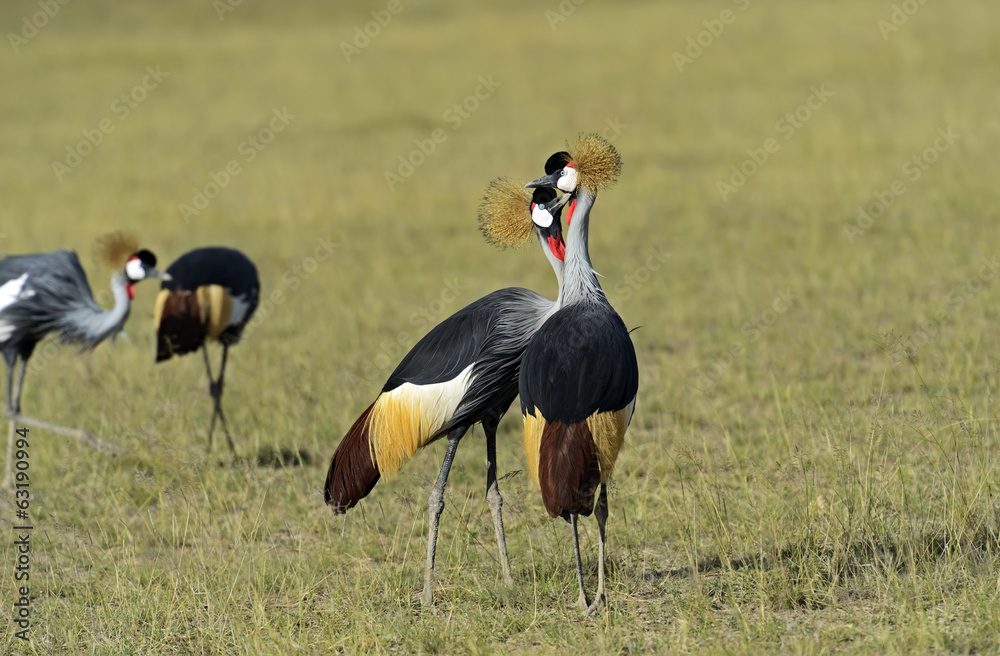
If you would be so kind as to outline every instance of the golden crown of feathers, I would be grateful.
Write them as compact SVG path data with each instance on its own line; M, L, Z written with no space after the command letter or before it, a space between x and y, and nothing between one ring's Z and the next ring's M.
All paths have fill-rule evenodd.
M96 258L105 266L115 270L124 269L125 265L130 257L138 252L139 248L138 240L132 235L120 232L115 232L99 237L95 247Z
M616 183L622 168L621 158L615 147L606 139L595 133L578 135L576 145L569 152L573 162L578 172L580 185L595 193L611 187Z
M533 231L533 223L531 213L531 206L532 193L522 185L514 182L510 177L496 178L489 183L481 202L478 213L479 227L488 243L503 249L521 246L527 242Z
M490 182L481 201L478 214L479 226L487 242L501 248L519 247L527 243L533 231L533 223L531 215L531 192L505 176ZM621 157L613 145L606 139L595 133L581 134L577 138L576 145L567 151L577 171L580 185L595 193L611 187L616 183L622 168Z

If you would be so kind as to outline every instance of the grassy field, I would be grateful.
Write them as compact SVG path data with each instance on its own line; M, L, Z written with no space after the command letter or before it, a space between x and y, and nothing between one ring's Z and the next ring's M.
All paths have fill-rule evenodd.
M104 231L130 229L167 264L190 247L219 244L240 248L257 261L266 298L251 334L231 354L225 401L241 458L233 465L222 442L207 456L205 433L211 410L201 359L190 357L155 366L151 325L154 285L141 285L123 339L88 354L40 346L22 404L26 414L85 428L129 450L114 459L42 430L32 430L31 643L14 638L15 513L10 493L0 494L0 652L44 654L519 653L1000 653L1000 405L996 384L1000 353L1000 163L1000 8L986 0L893 3L860 1L486 2L192 2L68 2L49 18L37 1L0 4L0 254L76 248L97 291L108 287L91 245ZM502 585L485 493L485 456L480 428L464 440L450 479L439 545L437 606L420 609L427 500L445 445L429 447L342 519L324 507L321 488L330 456L344 432L375 395L400 357L432 324L490 290L516 284L554 296L554 279L535 249L499 253L483 242L474 223L480 192L497 175L538 178L544 158L582 131L604 132L623 154L622 181L599 199L592 219L591 254L611 300L633 332L641 370L638 405L611 491L608 605L592 620L567 606L577 597L569 527L548 517L524 467L517 412L502 423L498 450L515 586ZM582 536L591 590L596 576L596 524L587 519ZM259 148L249 141L277 117L281 130ZM374 11L389 23L360 38Z

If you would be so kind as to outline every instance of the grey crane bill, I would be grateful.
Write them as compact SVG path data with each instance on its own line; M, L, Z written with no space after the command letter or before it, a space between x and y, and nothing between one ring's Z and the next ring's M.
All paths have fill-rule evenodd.
M571 161L563 167L541 178L531 181L524 186L527 188L548 187L557 189L567 192L573 192L576 188L578 177L575 165Z
M561 168L559 171L534 180L526 184L524 188L534 188L543 187L556 188L559 180L562 174Z
M554 200L543 204L541 206L552 214L564 206L571 198L572 194L566 193Z

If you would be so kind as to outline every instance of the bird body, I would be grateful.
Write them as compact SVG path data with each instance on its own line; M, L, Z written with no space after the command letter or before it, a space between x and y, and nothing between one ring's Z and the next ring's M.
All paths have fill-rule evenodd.
M324 499L337 515L346 512L370 492L382 474L393 475L420 448L447 435L448 448L428 504L430 519L427 562L422 604L432 604L433 576L438 524L444 505L444 489L459 440L477 423L483 424L487 449L487 497L495 528L504 580L511 580L502 522L502 501L496 477L496 432L500 419L515 399L521 356L533 333L558 309L558 304L523 288L505 288L490 294L461 309L430 331L409 351L389 377L377 398L353 424L333 454L324 488ZM524 191L500 179L489 186L483 208L494 213L480 216L482 230L489 236L495 226L519 226L517 231L492 234L496 244L512 245L535 233L560 282L564 246L558 214L562 205L558 203L550 211L545 204L555 199L555 192L538 189L530 199Z
M86 349L92 348L108 337L120 331L130 313L130 302L134 294L134 284L130 283L118 272L112 277L111 285L116 305L109 311L100 307L95 300L85 273L75 252L64 250L54 252L7 257L0 261L0 343L5 353L19 351L31 352L36 344L48 334L55 332L63 343L75 343Z
M634 407L638 375L634 348L621 318L607 304L579 302L564 307L546 322L525 352L520 382L522 413L525 418L525 450L533 479L540 487L546 508L551 516L568 518L569 514L590 515L594 506L594 495L598 486L609 482Z
M167 272L173 279L163 283L154 309L154 325L157 332L157 362L190 352L202 346L206 339L232 345L240 340L243 328L252 316L257 306L259 295L259 280L256 268L248 258L237 250L223 247L207 247L193 250L183 255L168 267Z
M85 273L75 252L63 250L37 254L10 256L0 260L0 346L7 369L6 411L11 420L5 481L9 483L15 420L34 424L97 444L104 444L87 433L42 422L20 415L20 403L27 363L37 344L49 334L56 334L63 344L75 343L84 350L91 349L120 331L128 318L137 283L147 277L167 277L155 269L156 259L151 252L138 249L133 239L116 234L104 238L100 245L101 259L115 270L111 277L111 287L114 300L114 307L106 311L95 300ZM18 360L22 362L16 386L14 381Z
M524 444L530 470L540 489L548 515L563 518L571 523L580 592L578 604L592 614L600 607L604 590L605 525L608 516L607 489L635 404L638 387L638 366L635 351L625 324L607 301L591 263L588 246L590 213L598 190L614 182L621 168L620 158L611 144L594 134L578 140L574 157L560 151L546 161L546 176L529 183L529 187L556 187L570 195L567 223L566 256L558 310L532 338L523 355L519 387L522 413L525 423ZM595 513L599 529L598 589L592 605L588 602L584 587L577 526L577 518Z
M325 488L326 502L338 513L346 511L370 492L380 475L392 476L421 448L446 435L456 426L470 427L485 419L499 420L517 397L517 376L521 355L533 333L555 309L554 302L532 291L519 288L506 288L494 292L461 309L436 326L413 347L390 375L377 398L354 424L333 457ZM359 455L369 455L370 466L358 468Z
M157 335L157 362L165 361L176 355L182 355L202 348L210 391L214 405L208 433L210 451L216 418L220 419L231 451L235 454L235 449L221 405L225 371L229 347L240 341L245 327L257 307L260 287L257 270L251 260L238 250L222 247L205 247L190 251L173 262L167 270L171 278L163 283L154 309L154 329ZM217 341L224 347L218 379L213 378L206 346L208 341Z

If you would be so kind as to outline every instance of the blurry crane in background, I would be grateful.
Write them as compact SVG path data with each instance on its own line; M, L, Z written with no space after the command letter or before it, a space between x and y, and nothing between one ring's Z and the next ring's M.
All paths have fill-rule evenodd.
M324 489L325 500L337 515L346 512L371 491L382 474L392 476L419 449L446 435L449 443L440 472L429 498L429 530L426 572L421 601L426 607L433 602L433 575L439 519L444 507L444 489L459 441L477 422L483 424L487 445L487 498L496 532L501 568L505 581L512 582L502 522L502 500L497 483L496 432L500 420L517 395L518 371L522 352L533 334L555 310L557 305L537 293L519 288L505 288L483 297L450 316L424 336L401 361L376 398L350 428L333 455ZM560 282L564 247L559 219L562 204L550 189L538 189L532 195L509 180L499 179L489 185L480 210L480 226L488 240L502 247L525 243L534 231Z
M558 310L533 337L523 356L519 388L524 426L524 443L530 472L541 490L543 501L550 516L564 518L571 523L580 593L577 604L591 615L600 608L604 592L605 564L605 528L608 515L607 487L635 406L638 384L638 369L635 351L625 324L608 302L591 264L588 248L589 218L597 191L616 182L622 163L614 147L596 134L579 137L572 158L564 152L554 154L545 167L549 175L529 183L528 187L548 186L567 191L571 197L567 219L567 248ZM578 515L587 516L595 512L599 533L598 588L592 604L588 602L584 586L577 525ZM600 494L595 507L595 494L599 486Z
M166 270L170 278L164 281L155 305L154 324L157 335L157 363L201 348L214 404L208 435L208 450L211 451L216 415L220 419L231 451L235 457L235 447L221 405L228 348L240 341L244 328L258 306L259 282L256 266L238 250L220 247L208 247L193 250L181 256ZM218 379L213 377L205 340L216 340L222 345L223 351Z
M0 345L7 369L6 413L9 418L9 441L3 486L10 484L16 421L61 433L103 448L115 448L84 431L54 425L20 414L20 403L28 361L38 342L50 333L57 334L63 344L72 343L80 345L83 350L92 349L105 339L118 333L128 318L137 283L148 277L168 278L155 269L156 258L149 250L139 250L136 241L119 233L103 237L98 246L99 260L114 271L111 277L111 287L115 303L113 309L105 310L97 304L76 253L71 251L59 250L47 253L13 256L0 260ZM15 387L15 370L19 359L22 366Z

